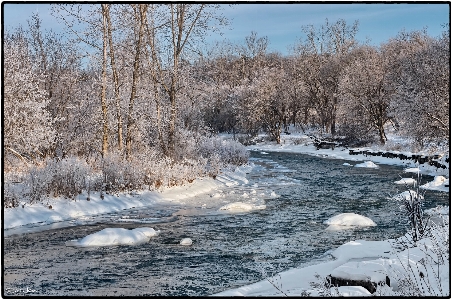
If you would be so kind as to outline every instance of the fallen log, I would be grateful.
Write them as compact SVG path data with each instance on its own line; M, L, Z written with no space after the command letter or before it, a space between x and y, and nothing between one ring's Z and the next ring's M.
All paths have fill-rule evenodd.
M386 275L385 281L381 281L375 282L371 281L369 277L361 277L361 279L350 279L339 277L335 277L329 274L326 278L326 286L331 287L336 286L334 287L347 286L359 286L363 287L368 290L372 294L376 292L377 286L385 285L390 286L390 278Z

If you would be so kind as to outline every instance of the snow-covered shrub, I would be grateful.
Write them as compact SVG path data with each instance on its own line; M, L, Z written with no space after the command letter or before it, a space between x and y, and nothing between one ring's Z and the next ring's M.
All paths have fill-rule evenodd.
M292 138L291 141L294 145L307 145L312 142L311 141L309 138Z
M240 143L233 140L224 140L215 136L210 137L205 137L201 139L198 148L198 153L203 157L209 158L211 157L214 159L219 158L220 161L225 164L241 165L247 163L249 155L244 146Z
M384 146L381 147L381 149L383 149L386 151L402 151L406 149L406 144L391 140L387 140Z
M147 149L146 151L135 155L128 160L124 159L121 155L112 153L108 154L101 162L99 168L102 170L103 190L109 192L123 192L135 190L150 189L148 190L158 189L161 187L169 187L183 184L193 182L195 178L207 175L205 169L206 159L200 158L196 160L192 159L174 160L168 157L163 156L157 152L151 149Z
M171 173L170 169L173 162L169 157L162 157L159 159L150 159L145 162L148 168L146 172L146 176L145 181L149 188L153 188L158 189L163 186L168 186L170 180L169 176Z
M347 122L349 123L344 123L339 126L337 135L345 136L341 139L341 143L346 146L351 146L356 147L365 146L374 142L375 140L374 134L369 134L373 132L360 123L355 123Z
M175 159L181 161L186 158L191 159L195 159L198 148L199 140L202 136L198 133L191 131L183 129L179 129L176 131L175 146Z
M31 168L29 173L25 181L26 190L25 194L29 199L31 204L32 203L40 201L51 196L55 197L62 196L69 198L73 198L86 189L86 178L91 172L90 166L84 161L74 157L70 157L63 159L51 159L47 160L44 166Z
M255 136L247 134L239 134L237 137L238 141L242 144L246 146L252 145L256 145Z
M184 168L185 175L192 176L187 173L189 167L192 167L191 174L201 173L204 175L216 176L220 170L228 165L240 165L245 164L248 160L249 155L244 146L239 142L232 140L224 140L216 136L207 136L203 134L185 130L179 130L177 133L177 141L176 148L177 154L175 162L181 165L177 166ZM204 167L202 171L198 168ZM173 169L175 166L171 164ZM178 172L175 176L179 176Z
M136 190L142 189L145 185L146 171L146 166L145 161L141 161L140 159L133 158L129 161L119 154L109 153L102 161L103 186L106 192L118 192Z
M19 206L20 201L22 196L22 189L20 185L11 181L5 181L4 183L3 196L3 204L4 208L11 208Z
M322 277L317 273L314 275L316 280L312 282L310 282L310 285L315 292L321 297L329 297L340 296L340 294L337 286L333 285L330 280L326 277ZM335 292L335 294L333 293L332 288L334 288Z
M391 266L389 276L396 280L396 288L386 289L379 294L384 295L407 296L449 296L449 216L438 213L438 211L434 221L430 214L427 219L422 208L424 200L424 192L420 195L420 176L418 175L416 183L416 190L408 190L401 193L393 198L403 203L401 207L405 212L408 217L411 229L403 236L395 240L392 245L394 249L401 252L396 253L398 265Z
M4 184L3 187L3 204L4 208L16 207L23 201L24 193L24 181L29 171L24 168L16 171L4 172L3 175Z
M401 202L400 209L405 212L405 214L408 218L409 223L411 229L409 233L411 234L414 244L424 236L427 230L428 221L429 220L425 218L424 213L422 208L424 203L424 192L420 193L420 175L418 174L415 185L417 190L409 190L405 191L400 194L396 195L393 199Z
M205 160L201 160L199 161L186 159L177 163L172 163L167 166L166 177L167 181L166 185L170 187L173 186L193 182L195 178L200 177L205 175Z
M389 270L387 274L392 278L392 288L385 288L380 290L376 295L393 296L445 296L449 297L449 215L444 216L440 216L441 221L437 221L431 225L424 238L414 244L410 234L408 234L395 240L394 247L408 247L401 252L396 254L397 258L395 263L390 264Z

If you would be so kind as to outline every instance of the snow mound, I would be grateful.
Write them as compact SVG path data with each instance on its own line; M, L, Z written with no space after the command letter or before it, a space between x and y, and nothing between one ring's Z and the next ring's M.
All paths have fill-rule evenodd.
M185 238L180 241L180 245L188 246L192 245L193 242L192 239L189 238Z
M343 213L338 215L337 215L328 219L328 220L324 221L324 224L327 224L337 226L376 226L376 225L370 218L360 215L353 213Z
M409 191L405 191L393 197L393 199L400 201L406 200L410 201L416 198L422 199L424 198L423 196L418 194L415 191L411 190L407 190Z
M390 257L392 249L390 242L386 240L380 241L375 241L357 240L348 242L340 246L330 254L338 260L347 261L352 259L375 258L386 258Z
M401 178L403 179L394 182L395 184L399 184L406 185L404 184L410 185L414 185L416 184L416 180L412 178Z
M81 239L68 241L66 242L66 246L84 247L99 246L131 245L136 245L144 243L149 241L151 237L157 236L161 231L156 231L152 228L145 227L141 227L130 230L122 228L106 228L100 231L87 236Z
M358 164L354 165L354 167L371 168L376 168L380 167L371 161L365 161L365 162Z
M420 169L418 168L408 168L403 171L405 172L411 172L416 173L420 172Z
M348 166L353 166L350 164L345 162L346 163L344 163L341 165Z
M449 206L437 206L437 207L425 210L424 213L430 215L449 215Z
M261 209L265 209L266 207L266 205L254 205L246 203L240 202L234 202L229 204L228 204L221 207L220 208L219 210L224 210L232 212L243 212Z
M433 181L420 186L420 188L424 189L442 191L449 192L449 187L445 187L448 186L449 186L449 180L442 176L435 176Z

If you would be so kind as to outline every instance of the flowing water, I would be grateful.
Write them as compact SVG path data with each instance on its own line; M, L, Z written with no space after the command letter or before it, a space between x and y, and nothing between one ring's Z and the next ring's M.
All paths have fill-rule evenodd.
M356 239L379 240L396 237L405 233L407 228L406 218L401 216L398 203L388 198L406 190L405 186L395 185L394 181L411 175L402 172L402 167L382 165L377 169L343 166L344 160L330 159L299 154L251 152L250 162L254 165L247 175L247 182L222 188L211 193L197 196L184 204L158 205L88 218L83 221L69 221L57 228L47 229L37 228L35 232L24 234L13 234L10 230L4 239L4 289L6 295L90 295L94 296L113 295L184 295L203 296L246 285L295 267L300 267L330 259L329 252L345 242ZM135 228L144 226L161 230L161 234L144 244L133 246L92 247L84 248L64 246L66 241L79 239L108 227ZM328 230L323 222L336 214L350 212L367 216L377 223L377 227L364 227L335 231ZM242 213L231 213L218 210L222 205L236 201L266 205L266 209ZM425 193L426 209L440 204L449 204L448 193L429 191ZM193 239L193 246L179 246L180 240L186 237ZM434 178L424 175L422 184Z

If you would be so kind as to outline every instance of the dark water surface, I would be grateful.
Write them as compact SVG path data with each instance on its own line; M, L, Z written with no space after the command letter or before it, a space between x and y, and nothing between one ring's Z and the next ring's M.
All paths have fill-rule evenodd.
M411 173L402 173L402 167L382 165L377 169L343 166L344 160L328 159L299 154L252 152L250 161L255 165L247 176L248 183L219 189L210 194L199 195L190 205L162 205L125 211L118 213L98 216L81 225L8 236L4 238L4 286L6 295L132 295L187 295L204 296L255 282L282 271L329 259L327 252L348 241L357 239L378 240L396 237L405 233L407 226L405 218L397 215L399 203L389 200L389 196L405 191L406 187L392 183L402 177L412 177ZM161 230L161 234L144 244L132 246L94 247L87 248L65 247L65 241L79 239L108 227L134 228L146 226ZM371 218L378 226L335 231L329 231L323 221L333 216L345 212L353 212ZM232 213L218 212L218 208L224 204L237 201L253 203L266 204L266 209L243 213ZM426 209L440 204L449 204L448 193L429 191L425 193ZM193 246L179 246L180 240L186 237L193 239ZM423 176L423 182L432 181L433 177ZM271 196L273 190L278 196Z

